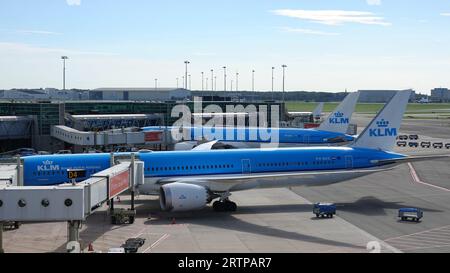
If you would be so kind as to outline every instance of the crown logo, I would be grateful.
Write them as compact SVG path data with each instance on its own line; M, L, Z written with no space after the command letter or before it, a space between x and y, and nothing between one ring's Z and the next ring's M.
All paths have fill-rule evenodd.
M389 121L384 121L386 120L382 119L381 120L376 122L378 127L380 127L384 128L389 126Z
M333 115L337 118L340 118L344 116L345 115L341 112L337 112Z
M46 165L50 165L53 164L53 161L47 160L42 162L44 163L42 164Z

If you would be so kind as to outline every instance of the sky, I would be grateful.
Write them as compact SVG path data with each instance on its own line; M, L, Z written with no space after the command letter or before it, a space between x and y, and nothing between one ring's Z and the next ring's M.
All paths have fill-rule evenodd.
M430 88L450 86L450 0L231 0L223 1L201 0L163 0L0 0L0 89L62 87L62 55L68 55L66 67L66 88L132 87L154 87L156 78L158 87L177 87L177 77L181 88L185 69L184 60L190 60L189 71L192 89L202 90L201 72L204 72L204 88L211 89L211 68L217 78L217 91L224 88L223 66L227 67L227 90L236 88L236 73L238 73L238 90L252 90L252 70L255 70L255 90L271 90L271 73L274 66L274 90L282 90L282 65L286 65L285 84L287 91L307 90L336 92L363 89L413 89L420 93L430 93Z

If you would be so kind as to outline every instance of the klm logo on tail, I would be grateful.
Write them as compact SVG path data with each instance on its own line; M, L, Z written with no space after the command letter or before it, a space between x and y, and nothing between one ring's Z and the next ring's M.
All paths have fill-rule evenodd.
M329 118L329 123L332 124L348 124L349 122L349 118L344 118L344 114L343 113L338 111L338 112L335 113L333 117Z
M369 136L372 137L380 137L393 136L397 136L397 129L395 128L389 128L389 121L384 121L386 120L382 119L381 120L376 122L378 128L370 129L369 130Z

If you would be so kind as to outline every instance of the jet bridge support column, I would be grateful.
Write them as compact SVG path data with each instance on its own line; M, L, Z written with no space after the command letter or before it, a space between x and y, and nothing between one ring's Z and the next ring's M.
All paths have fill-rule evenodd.
M79 230L81 226L81 221L77 221L79 220L75 221L68 221L68 242L75 241L79 242Z
M79 233L79 231L81 227L81 221L77 220L73 220L75 221L69 221L67 222L68 230L68 243L66 248L67 252L76 253L80 252Z
M0 253L4 253L3 246L3 223L4 222L0 221Z
M132 180L132 185L133 183L131 190L131 210L134 211L135 209L135 185L134 181L135 177L135 154L133 153L131 157L130 176Z
M112 198L109 200L109 204L110 214L112 215L114 211L114 198ZM113 167L115 164L115 159L114 154L112 151L110 154L110 167Z

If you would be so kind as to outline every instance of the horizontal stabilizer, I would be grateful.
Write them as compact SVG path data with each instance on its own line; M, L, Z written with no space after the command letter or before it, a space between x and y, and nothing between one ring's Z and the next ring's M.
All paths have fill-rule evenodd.
M445 159L449 159L450 155L431 155L427 156L409 156L401 158L393 159L373 160L370 163L382 165L393 164L400 164L413 162L424 161L432 160Z

